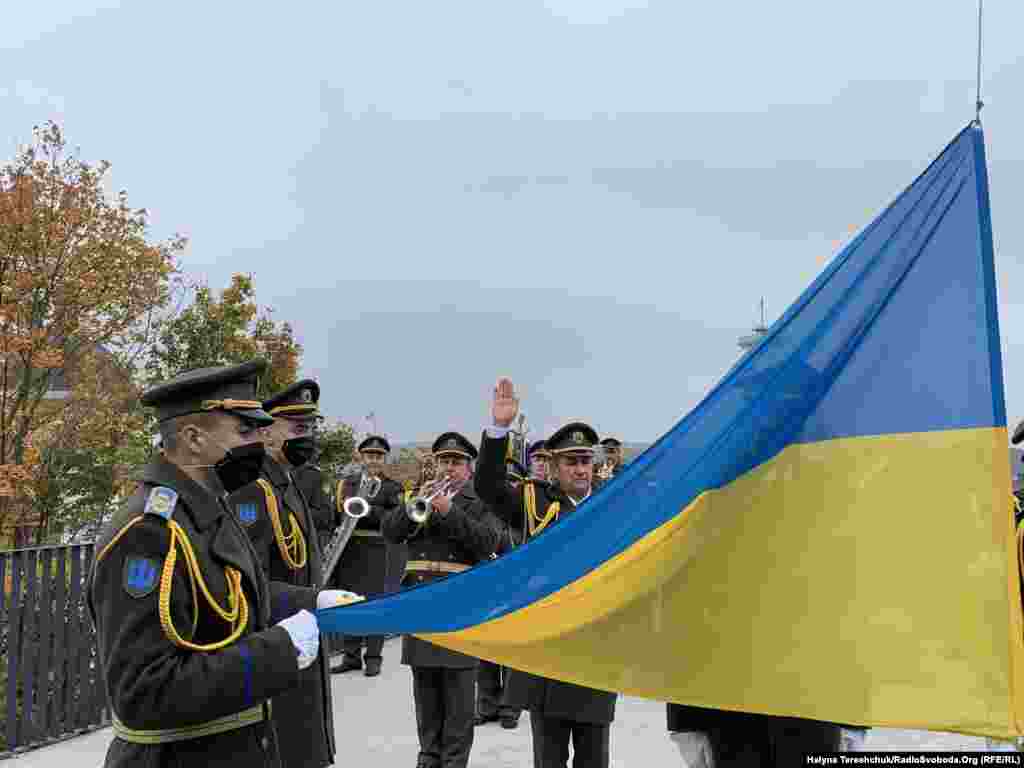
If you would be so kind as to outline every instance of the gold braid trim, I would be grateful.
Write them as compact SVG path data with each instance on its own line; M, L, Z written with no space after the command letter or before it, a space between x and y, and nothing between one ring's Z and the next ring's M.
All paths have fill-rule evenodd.
M228 586L228 608L223 610L210 593L204 580L193 549L186 533L177 522L169 519L170 542L161 577L158 605L158 613L164 633L171 643L186 649L198 651L214 651L229 645L240 637L248 622L248 604L241 586L241 573L229 566L225 570ZM174 570L179 545L183 551L192 593L193 616L191 636L195 633L198 622L198 602L197 581L207 602L220 617L232 625L232 632L225 640L204 645L195 644L181 637L174 625L170 613L170 603ZM123 535L134 525L144 519L145 515L139 515L129 521L99 553L96 558L96 563L101 562Z
M559 518L560 502L551 502L542 518L536 512L536 494L534 482L526 482L523 489L525 526L529 538L541 532L552 520Z
M202 403L202 410L212 410L217 409L234 410L236 409L245 410L262 409L262 403L258 401L227 399L220 400L207 400Z
M173 644L189 650L205 652L219 650L236 641L247 628L249 612L248 603L241 585L241 573L233 567L225 567L225 574L228 584L228 608L222 608L210 593L204 579L192 546L186 533L176 521L168 520L171 539L161 578L158 606L160 621L166 636ZM170 612L170 601L178 546L182 548L192 589L194 614L192 632L194 636L198 618L197 582L208 604L220 618L231 625L232 629L228 637L221 641L205 644L196 644L182 638L175 628Z
M134 525L144 519L144 515L139 515L128 522L99 553L96 557L97 565L113 547L122 536Z
M307 542L293 513L289 513L289 520L292 531L285 537L280 517L280 512L273 488L267 480L260 478L256 482L263 490L266 500L267 507L271 520L277 545L285 565L292 570L302 570L307 564Z
M336 511L339 515L344 513L344 488L345 480L338 480L335 489Z
M311 414L317 412L319 406L312 404L292 404L290 405L283 405L272 408L269 412L270 415L289 413L309 413Z

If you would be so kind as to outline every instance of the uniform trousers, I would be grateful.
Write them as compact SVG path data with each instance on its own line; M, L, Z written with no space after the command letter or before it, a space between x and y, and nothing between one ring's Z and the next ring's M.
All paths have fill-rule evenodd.
M608 768L610 761L610 724L586 723L563 719L546 717L532 710L530 715L533 745L534 768L567 768L569 757L569 744L571 739L573 751L572 768Z
M841 728L836 725L798 719L775 717L758 717L741 726L711 729L705 732L690 732L672 733L671 738L679 749L686 768L770 768L805 764L805 754L840 751Z
M520 715L520 709L508 706L504 701L504 692L508 676L508 669L485 660L481 660L477 672L477 714L482 717L489 718L497 717L518 719Z
M474 731L475 668L413 667L413 690L420 749L417 768L467 768Z
M366 648L365 657L367 660L374 659L380 660L382 657L382 650L385 639L383 635L363 636L343 635L343 650L345 655L358 659L361 657L361 650L364 644Z

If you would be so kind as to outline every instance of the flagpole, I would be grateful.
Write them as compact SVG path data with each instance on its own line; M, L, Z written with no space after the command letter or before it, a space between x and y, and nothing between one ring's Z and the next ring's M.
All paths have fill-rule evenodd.
M978 0L978 26L977 49L977 64L976 115L975 122L980 124L980 112L984 104L981 99L981 78L982 56L982 12L983 0Z

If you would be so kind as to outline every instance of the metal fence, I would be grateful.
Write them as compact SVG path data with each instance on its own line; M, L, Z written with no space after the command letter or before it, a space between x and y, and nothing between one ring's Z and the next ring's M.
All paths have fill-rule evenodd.
M6 719L0 738L0 758L110 724L110 717L94 635L85 607L84 584L94 553L93 543L0 552L0 660L0 706Z

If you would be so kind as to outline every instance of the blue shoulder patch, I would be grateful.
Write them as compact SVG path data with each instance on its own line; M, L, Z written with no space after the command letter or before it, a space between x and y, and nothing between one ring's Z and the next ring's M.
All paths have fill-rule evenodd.
M178 493L172 489L167 487L159 486L153 489L150 494L145 505L144 514L150 514L162 517L166 520L170 519L175 508L178 498Z
M244 502L236 504L236 512L240 521L244 525L251 525L256 522L257 516L257 506L255 502Z
M126 558L124 566L124 588L129 595L135 598L141 598L153 592L157 585L159 580L160 562L152 558L134 555Z

